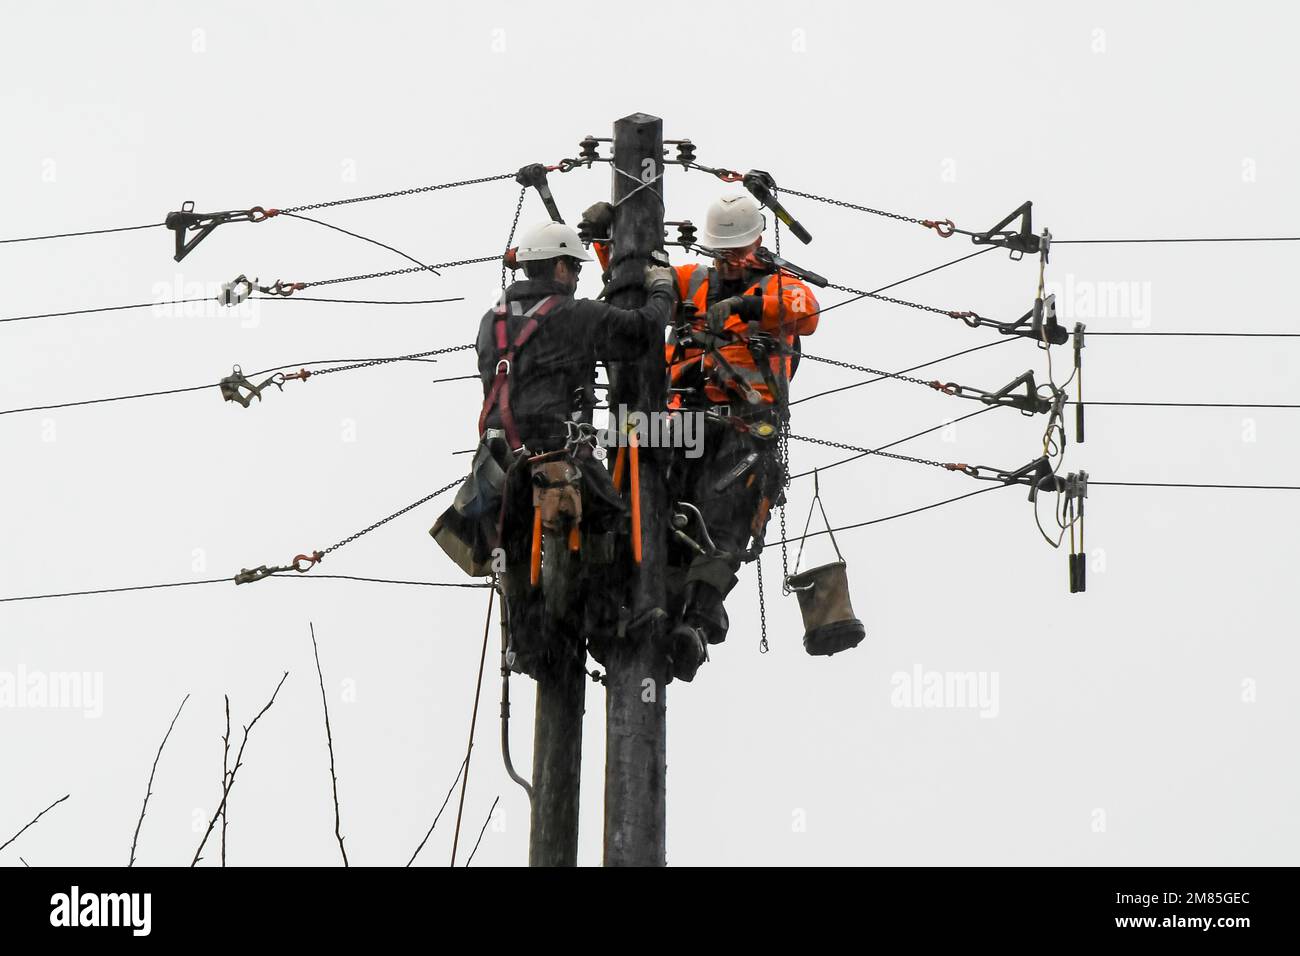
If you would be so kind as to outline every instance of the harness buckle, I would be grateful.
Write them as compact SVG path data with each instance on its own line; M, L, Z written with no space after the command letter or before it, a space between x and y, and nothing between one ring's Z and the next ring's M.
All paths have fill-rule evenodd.
M498 361L495 370L496 374L504 374L508 376L510 372L511 364L510 359L503 358Z

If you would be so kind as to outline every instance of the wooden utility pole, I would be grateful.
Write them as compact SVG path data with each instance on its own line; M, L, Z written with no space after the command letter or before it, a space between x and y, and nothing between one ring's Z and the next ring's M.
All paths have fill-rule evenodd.
M639 476L633 471L629 480L639 480L642 555L640 564L632 564L629 585L613 580L607 599L623 604L629 610L625 632L612 641L605 675L607 734L605 797L604 860L605 866L663 866L666 862L665 830L666 722L667 661L661 643L666 621L665 570L668 500L665 477L667 449L639 448ZM664 224L662 119L639 113L615 121L613 143L613 254L609 301L621 307L640 307L645 301L643 274L652 252L663 249ZM657 343L640 362L619 363L611 368L610 415L622 408L645 414L660 413L665 407L666 391L663 347Z
M555 620L552 624L554 635L564 642L564 657L537 675L529 855L529 866L576 866L577 857L582 728L585 705L585 652L580 643L580 629L566 620Z

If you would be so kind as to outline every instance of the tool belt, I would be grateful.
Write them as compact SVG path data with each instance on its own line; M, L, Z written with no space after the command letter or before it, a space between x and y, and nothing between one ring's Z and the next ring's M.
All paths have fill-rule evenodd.
M472 461L470 473L460 487L452 504L437 520L429 533L449 557L470 577L487 577L492 575L492 553L499 547L505 488L510 473L520 456L510 451L502 429L486 429Z
M582 514L582 476L577 466L567 460L553 460L531 464L532 474L533 506L540 511L541 526L546 532L558 534L581 523Z

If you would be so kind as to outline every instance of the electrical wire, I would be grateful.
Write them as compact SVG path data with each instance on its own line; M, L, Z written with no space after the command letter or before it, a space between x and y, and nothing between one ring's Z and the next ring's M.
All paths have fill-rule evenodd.
M442 275L437 269L394 247L380 241L323 221L297 213L282 210L280 215L289 217L316 224L381 247L397 254L421 267L432 272L436 275Z
M160 222L133 226L120 227L56 234L21 237L0 240L0 244L4 244L93 235L131 231L162 227L165 223Z

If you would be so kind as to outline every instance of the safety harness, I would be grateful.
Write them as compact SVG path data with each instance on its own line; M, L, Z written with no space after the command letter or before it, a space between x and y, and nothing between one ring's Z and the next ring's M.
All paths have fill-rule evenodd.
M510 370L518 354L535 333L548 313L565 298L560 294L551 294L524 313L518 301L505 302L504 295L494 308L494 331L497 360L495 374L484 401L478 423L480 437L487 429L488 417L494 408L498 408L506 439L512 452L523 447L510 406ZM528 319L519 331L512 343L508 339L507 318L513 314Z

